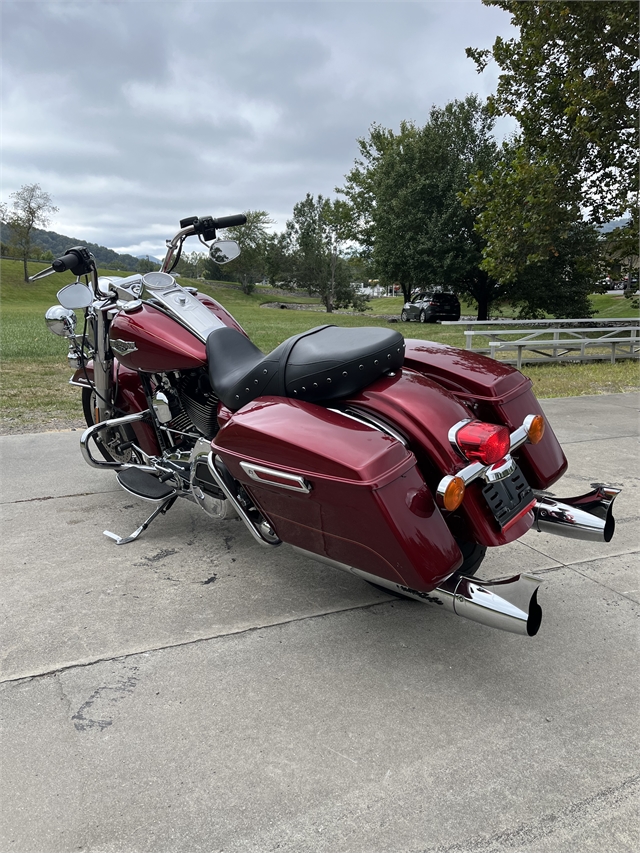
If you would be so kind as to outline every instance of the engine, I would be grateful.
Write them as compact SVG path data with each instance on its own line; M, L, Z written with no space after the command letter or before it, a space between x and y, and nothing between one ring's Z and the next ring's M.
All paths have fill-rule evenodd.
M217 418L218 399L211 387L207 373L204 369L156 375L156 394L163 392L169 410L163 418L156 407L160 418L168 429L178 434L187 434L194 438L202 437L211 440L219 430Z

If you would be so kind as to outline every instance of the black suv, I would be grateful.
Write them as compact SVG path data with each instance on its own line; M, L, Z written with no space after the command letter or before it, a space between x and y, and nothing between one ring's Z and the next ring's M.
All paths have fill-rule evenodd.
M423 323L441 320L459 320L461 312L459 299L453 294L442 292L420 292L412 297L410 301L404 304L401 314L401 321L406 322L412 320L418 320Z

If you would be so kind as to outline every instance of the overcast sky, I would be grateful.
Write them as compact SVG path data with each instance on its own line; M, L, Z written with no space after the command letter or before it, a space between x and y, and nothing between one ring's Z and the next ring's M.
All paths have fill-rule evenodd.
M373 121L395 129L404 118L424 124L430 108L477 91L483 98L495 89L496 73L492 67L479 76L464 47L490 47L497 35L511 36L508 14L474 0L428 0L424 2L312 2L145 0L62 2L1 0L3 56L2 134L2 201L22 185L38 182L60 208L48 228L135 255L163 255L164 240L178 230L178 220L189 215L219 215L264 208L283 227L294 205L308 193L331 195L357 157L357 137L365 135Z

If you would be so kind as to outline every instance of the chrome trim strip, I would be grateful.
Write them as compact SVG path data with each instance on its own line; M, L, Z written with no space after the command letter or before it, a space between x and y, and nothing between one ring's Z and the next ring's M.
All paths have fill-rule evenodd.
M457 443L457 433L463 426L471 422L472 418L467 418L459 421L451 427L448 433L448 439L453 448L464 458L466 459L466 457L462 450Z
M239 464L248 476L256 482L302 493L309 494L312 488L311 484L300 475L295 475L262 466L242 461ZM260 474L279 478L288 482L279 482L260 476Z
M362 424L373 428L388 435L401 443L403 446L408 447L408 440L385 422L366 411L366 412L350 406L346 410L329 407L327 409Z

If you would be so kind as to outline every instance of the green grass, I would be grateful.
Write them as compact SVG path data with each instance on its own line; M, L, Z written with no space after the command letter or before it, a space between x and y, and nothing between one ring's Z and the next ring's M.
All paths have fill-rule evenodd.
M67 341L49 333L44 321L45 310L56 303L56 292L75 278L69 273L55 275L32 284L22 282L21 262L2 260L0 264L0 432L14 432L83 424L78 389L67 384L71 372L66 363ZM328 322L340 326L389 326L386 319L375 314L399 316L402 305L402 297L374 299L369 303L371 310L362 315L262 308L263 303L313 303L318 301L293 294L287 296L275 295L270 288L258 288L249 296L225 283L201 284L181 277L180 283L197 285L225 306L263 351L268 352L289 336ZM533 379L536 393L541 397L607 393L636 390L640 384L637 362L624 361L613 365L603 363L526 366L523 371ZM395 327L407 337L464 346L463 327L398 323ZM638 314L624 297L600 295L591 297L599 315L607 317L632 317ZM44 264L30 264L30 275L42 269ZM103 270L103 275L117 275L112 270ZM470 306L463 306L463 313L472 313Z

